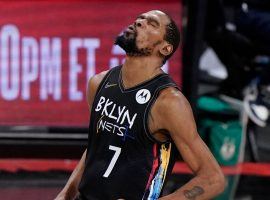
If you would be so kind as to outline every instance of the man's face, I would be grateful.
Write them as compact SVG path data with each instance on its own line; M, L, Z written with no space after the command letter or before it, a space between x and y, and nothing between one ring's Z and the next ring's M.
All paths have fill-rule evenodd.
M128 26L124 32L116 38L115 44L119 45L123 49L125 50L127 55L132 56L143 56L158 55L159 50L160 46L164 40L164 36L166 32L166 25L170 22L168 18L164 13L160 11L155 10L144 13L137 17L137 18L133 24Z

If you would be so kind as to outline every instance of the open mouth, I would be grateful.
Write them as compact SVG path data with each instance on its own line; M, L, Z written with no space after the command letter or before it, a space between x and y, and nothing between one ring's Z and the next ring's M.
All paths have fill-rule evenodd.
M132 32L124 32L124 36L127 38L135 37L133 36L136 35Z
M133 33L134 35L135 31L128 28L123 32L132 34Z
M129 36L133 35L135 34L131 32L125 31L124 34L125 37L131 37Z
M136 35L136 31L132 28L128 27L129 28L126 28L124 32L123 32L125 37L130 37Z

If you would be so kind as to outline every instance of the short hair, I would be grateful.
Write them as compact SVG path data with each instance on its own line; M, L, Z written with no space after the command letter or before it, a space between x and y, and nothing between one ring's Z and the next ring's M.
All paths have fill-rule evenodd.
M166 41L173 46L173 49L172 53L164 57L163 62L163 64L172 56L177 49L179 45L180 41L180 32L174 20L167 14L166 15L170 21L171 22L166 25L166 31L164 36L164 40Z

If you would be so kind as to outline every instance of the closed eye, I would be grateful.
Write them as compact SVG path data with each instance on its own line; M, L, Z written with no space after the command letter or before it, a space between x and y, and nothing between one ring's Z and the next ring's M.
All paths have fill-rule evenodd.
M150 18L147 20L149 24L155 27L159 27L159 25L158 21L157 21L154 19Z
M152 25L150 26L159 27L160 25L160 23L153 17L147 17L143 15L141 15L136 18L138 19L146 19L148 24Z

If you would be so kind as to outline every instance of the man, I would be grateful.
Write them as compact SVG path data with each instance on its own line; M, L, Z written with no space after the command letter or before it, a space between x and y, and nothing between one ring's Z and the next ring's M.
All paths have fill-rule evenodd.
M154 10L140 15L133 24L126 29L123 34L117 37L116 43L127 52L126 60L123 66L119 66L90 78L87 91L89 107L91 112L88 147L64 188L56 198L56 200L73 199L79 194L78 199L87 200L111 200L124 199L129 200L150 199L171 200L190 199L194 200L209 199L222 192L224 185L224 177L217 163L197 133L191 109L188 102L178 89L175 83L161 70L161 66L176 50L179 44L180 36L174 21L166 14L158 10ZM170 195L161 197L161 193L165 180L172 170L176 149L180 152L183 158L192 170L196 176L185 185Z

